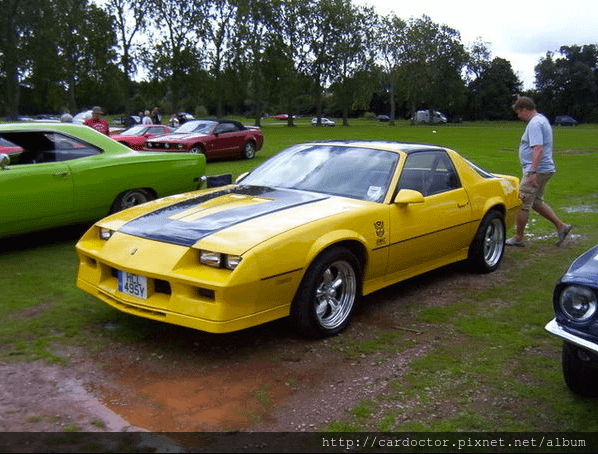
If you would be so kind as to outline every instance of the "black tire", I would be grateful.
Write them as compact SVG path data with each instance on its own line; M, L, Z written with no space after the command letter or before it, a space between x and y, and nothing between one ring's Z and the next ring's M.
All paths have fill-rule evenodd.
M473 271L484 274L495 271L499 266L504 255L505 241L505 232L506 230L503 216L498 210L490 210L483 219L470 246L469 253L469 261Z
M565 382L569 389L580 396L587 397L598 397L598 362L595 355L581 348L564 341L562 352L562 369Z
M245 159L252 159L255 157L256 153L256 145L253 141L248 141L245 145L243 149L242 154Z
M134 189L123 192L119 195L115 200L109 213L113 213L138 205L144 203L148 201L153 200L153 195L147 191L143 189Z
M300 285L291 307L291 321L295 328L303 335L314 338L320 338L336 335L345 329L348 325L361 296L361 265L353 253L344 247L335 247L325 251L316 258L309 267Z
M189 151L189 153L194 154L201 154L205 155L205 149L200 145L194 145Z

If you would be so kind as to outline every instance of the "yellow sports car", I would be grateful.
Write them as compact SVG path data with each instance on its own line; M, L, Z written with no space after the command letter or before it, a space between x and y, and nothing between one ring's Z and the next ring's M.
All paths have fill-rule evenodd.
M328 141L290 146L231 185L167 197L114 214L96 223L76 244L80 260L77 286L125 313L215 333L231 332L287 316L302 334L318 338L333 335L346 328L361 296L402 280L457 261L468 260L475 270L485 273L495 270L503 258L505 234L519 205L518 190L519 181L516 177L490 174L453 151L437 146L377 141Z

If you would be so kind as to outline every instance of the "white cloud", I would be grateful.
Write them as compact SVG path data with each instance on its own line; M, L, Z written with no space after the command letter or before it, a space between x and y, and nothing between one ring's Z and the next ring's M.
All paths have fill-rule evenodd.
M428 15L434 22L447 25L460 32L463 43L467 45L475 41L477 37L490 44L493 57L500 57L510 61L515 72L524 83L525 88L532 88L534 81L534 68L547 51L557 51L563 45L574 45L598 44L598 34L595 27L598 22L598 4L596 0L543 1L505 0L492 4L471 0L458 1L442 0L413 0L401 2L394 0L353 0L359 4L371 5L380 14L387 14L392 11L399 17L406 19Z

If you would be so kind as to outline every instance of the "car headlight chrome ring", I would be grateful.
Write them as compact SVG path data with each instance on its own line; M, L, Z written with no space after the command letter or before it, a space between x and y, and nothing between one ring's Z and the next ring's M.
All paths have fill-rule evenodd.
M233 270L238 266L242 259L242 257L237 255L232 255L209 251L201 250L200 253L200 263L209 266L216 268L222 268L226 269Z
M99 238L106 241L109 240L114 233L114 230L108 228L102 227L100 227L98 231Z
M590 289L586 287L577 285L569 285L561 291L558 302L561 309L566 316L571 320L577 322L583 322L588 320L594 316L598 307L598 302L595 293Z

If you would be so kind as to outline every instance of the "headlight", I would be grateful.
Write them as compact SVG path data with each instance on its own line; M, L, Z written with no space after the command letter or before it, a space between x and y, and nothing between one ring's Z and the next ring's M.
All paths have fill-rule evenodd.
M99 229L99 238L106 241L110 239L114 232L113 230L107 228L101 227Z
M578 322L588 321L595 313L598 306L596 296L592 290L586 287L575 285L571 285L564 288L559 297L559 305L564 314L573 321Z
M230 270L234 270L238 266L242 259L242 256L224 254L210 251L200 250L200 263L217 268L225 268Z
M233 255L225 255L225 262L224 264L225 268L230 269L228 270L233 270L238 266L242 259L241 256Z

